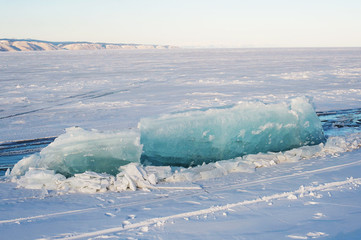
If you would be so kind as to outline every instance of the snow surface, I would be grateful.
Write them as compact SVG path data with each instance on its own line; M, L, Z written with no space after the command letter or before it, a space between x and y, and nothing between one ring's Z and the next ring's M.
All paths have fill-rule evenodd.
M323 122L327 141L313 146L305 146L281 152L253 154L190 168L162 166L144 166L136 162L122 166L121 172L115 176L91 172L80 173L68 178L47 169L33 168L20 177L12 177L8 171L0 182L0 239L294 239L359 239L361 232L360 192L361 176L361 139L359 123L359 110L351 110L334 115L335 119ZM311 98L317 111L360 108L361 96L361 49L217 49L213 50L185 50L122 52L114 51L94 52L0 53L0 81L2 85L0 97L0 141L31 139L61 135L65 128L76 126L91 130L122 132L135 127L141 118L195 109L224 106L246 101L278 102L306 95ZM324 121L328 113L319 117ZM91 152L94 145L88 145Z
M86 129L108 130L112 131L136 127L141 118L194 109L216 107L235 104L241 101L250 101L261 100L266 103L273 102L299 96L310 96L317 111L333 110L360 107L361 92L360 88L361 48L347 48L345 49L237 49L191 50L187 49L130 51L92 51L70 52L63 51L51 52L5 52L0 54L0 80L1 84L0 101L0 142L14 140L59 136L68 127L79 126Z

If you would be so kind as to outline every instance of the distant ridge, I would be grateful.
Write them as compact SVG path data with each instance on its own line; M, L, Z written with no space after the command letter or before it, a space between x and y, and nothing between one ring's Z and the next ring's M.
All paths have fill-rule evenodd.
M82 42L73 42L69 41L61 42L54 42L41 40L29 39L0 39L0 51L41 51L64 50L91 50L114 49L166 49L177 48L169 45L160 45L138 44L134 44L112 43L104 43Z

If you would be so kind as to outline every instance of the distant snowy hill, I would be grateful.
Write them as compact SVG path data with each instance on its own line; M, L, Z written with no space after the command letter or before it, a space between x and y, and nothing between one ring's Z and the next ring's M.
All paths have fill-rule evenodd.
M39 40L27 39L0 39L0 51L39 51L62 50L80 50L115 49L165 49L174 48L174 46L164 45L154 45L132 44L123 44L103 43L81 42L52 42Z

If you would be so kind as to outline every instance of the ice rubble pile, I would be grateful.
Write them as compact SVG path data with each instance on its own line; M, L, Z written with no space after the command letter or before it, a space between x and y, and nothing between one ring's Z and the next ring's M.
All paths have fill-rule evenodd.
M75 174L73 177L67 178L60 174L56 174L54 170L49 170L41 168L31 168L22 176L18 177L14 176L11 181L17 182L18 186L33 189L56 190L63 192L72 192L93 193L109 191L115 191L119 192L124 190L149 189L157 188L157 183L162 182L172 182L195 181L220 177L237 172L253 172L256 168L267 167L284 162L293 162L305 159L330 155L337 155L344 152L353 150L361 147L361 133L357 133L346 137L330 137L325 144L321 143L313 146L305 146L287 151L275 153L265 153L251 154L228 160L219 161L190 168L163 166L145 166L138 163L131 163L120 167L120 172L114 177L113 175L91 172L86 172L79 174Z
M16 178L20 176L19 185L37 188L41 185L47 186L51 189L66 189L70 190L76 186L74 191L89 192L108 190L117 191L128 189L142 188L151 186L159 180L164 181L176 181L205 179L239 171L249 171L260 165L265 165L259 159L265 159L269 162L270 157L274 163L303 158L307 151L311 151L310 155L320 152L328 151L323 144L325 140L321 123L308 99L301 97L286 102L267 104L259 102L247 102L230 107L201 110L165 115L155 118L145 118L140 121L137 130L128 130L119 132L103 133L95 130L87 131L77 127L67 129L65 134L61 135L52 143L38 154L32 155L23 159L13 167L11 175ZM181 168L195 165L199 166L192 168ZM301 149L302 155L297 149L286 151L295 148ZM307 145L315 145L310 147L301 148ZM169 167L154 167L160 165ZM47 182L56 184L50 186ZM226 161L220 160L233 159Z
M24 187L30 189L36 189L57 190L67 192L96 193L96 192L115 191L120 192L129 189L134 191L138 188L147 189L145 188L150 188L157 183L157 178L155 174L147 174L144 169L137 164L132 163L125 166L127 167L114 177L113 175L91 172L87 171L80 174L76 174L72 177L68 178L60 174L56 174L54 170L49 170L41 168L30 168L25 174L25 175L16 180L19 187Z
M266 104L259 102L247 102L226 108L210 109L203 111L195 111L166 115L156 118L145 118L140 120L139 126L143 148L142 161L154 165L193 166L225 159L229 159L249 154L283 151L302 146L319 144L325 140L321 123L308 99L300 97L293 99L288 103L284 102L272 104Z

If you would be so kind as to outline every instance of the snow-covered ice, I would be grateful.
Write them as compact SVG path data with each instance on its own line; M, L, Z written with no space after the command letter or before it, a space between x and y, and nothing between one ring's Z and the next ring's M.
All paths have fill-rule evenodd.
M332 49L316 49L188 49L132 51L32 52L2 53L0 57L0 80L1 84L0 107L0 141L34 139L52 136L59 136L68 127L79 126L86 129L108 130L112 131L136 127L141 118L194 109L217 107L235 104L241 101L253 101L260 100L266 103L286 100L292 97L305 96L311 97L317 111L359 108L361 94L359 77L360 73L360 48Z
M25 156L22 164L7 172L0 182L0 238L9 239L260 239L358 239L361 233L360 219L361 151L360 107L361 99L361 48L326 49L235 49L144 51L5 53L0 54L0 80L2 88L0 96L0 162L3 170ZM262 146L276 142L275 137L293 124L303 129L298 134L305 133L319 141L304 138L297 147L287 139L289 146L268 152L273 149L212 159L217 161L190 167L149 165L149 160L139 161L146 153L148 143L142 136L155 139L156 130L162 129L166 132L162 140L173 146L166 150L183 150L185 140L175 143L171 135L189 135L196 142L205 137L209 146L221 146L217 133L224 130L216 122L233 114L232 110L246 105L257 114L243 114L254 119L252 127L240 128L231 121L229 136L270 138ZM310 109L284 119L266 108L272 106L286 109L286 114L293 109ZM111 163L98 168L103 159L112 159ZM177 124L177 131L170 131L170 121ZM320 135L320 120L325 135ZM241 115L237 120L241 122L245 116ZM145 133L145 126L152 130ZM204 119L197 118L203 112ZM257 119L263 113L268 116ZM229 141L224 147L234 144Z

